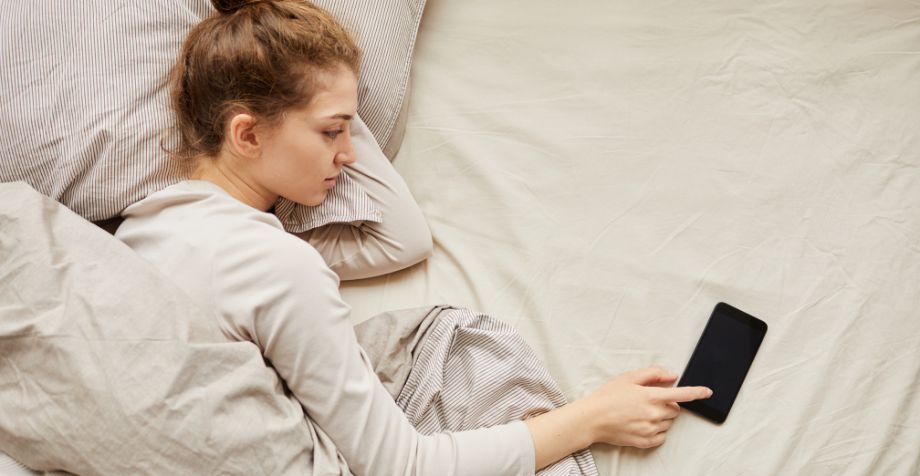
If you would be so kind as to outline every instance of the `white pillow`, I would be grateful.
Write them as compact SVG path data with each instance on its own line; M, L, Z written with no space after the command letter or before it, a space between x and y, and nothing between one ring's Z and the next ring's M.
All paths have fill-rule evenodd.
M5 60L0 62L0 131L0 182L23 180L91 221L115 218L125 207L183 178L187 173L160 148L171 122L165 78L189 29L213 11L209 0L195 0L126 2L115 0L35 0L8 3L0 19L0 48ZM382 149L394 155L403 136L400 125L416 33L426 0L319 0L314 3L329 9L353 33L363 51L358 110ZM348 221L372 220L379 213L358 185L343 178L334 193L348 201ZM323 217L342 216L342 212L328 210L340 202L332 201L313 208L287 203L283 208L304 208L289 215L300 221L284 221L289 231L298 232L327 223Z

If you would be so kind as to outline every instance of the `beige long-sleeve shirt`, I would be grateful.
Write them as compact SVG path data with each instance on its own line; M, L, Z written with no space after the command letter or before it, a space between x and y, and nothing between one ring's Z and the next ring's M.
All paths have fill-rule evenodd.
M355 176L381 208L382 221L330 226L298 237L285 232L278 218L242 203L211 182L184 181L153 194L124 211L125 220L115 235L170 277L204 308L212 310L226 339L253 341L291 389L294 404L301 404L308 416L329 435L355 475L528 475L534 473L534 448L528 428L520 421L484 429L424 436L415 431L376 376L364 351L359 347L349 317L350 308L339 295L339 273L344 277L361 277L397 269L409 260L427 257L425 235L414 244L402 238L406 230L419 230L420 213L402 181L383 156L359 155Z

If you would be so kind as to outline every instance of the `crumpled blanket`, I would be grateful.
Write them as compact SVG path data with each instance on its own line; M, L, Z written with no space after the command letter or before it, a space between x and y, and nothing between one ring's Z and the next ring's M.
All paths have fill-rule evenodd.
M357 338L374 365L375 371L413 425L423 434L475 429L527 418L566 404L564 394L520 335L509 325L490 316L448 306L436 306L382 313L356 326ZM598 475L591 452L586 449L539 471L538 475Z
M85 474L247 474L351 474L329 438L307 418L252 342L227 342L221 334L184 293L121 242L23 183L0 183L0 451L41 472ZM508 325L487 316L443 305L381 314L357 326L356 332L384 383L414 425L423 433L470 429L519 419L565 404L564 396L524 341ZM539 474L598 474L588 450L560 461Z

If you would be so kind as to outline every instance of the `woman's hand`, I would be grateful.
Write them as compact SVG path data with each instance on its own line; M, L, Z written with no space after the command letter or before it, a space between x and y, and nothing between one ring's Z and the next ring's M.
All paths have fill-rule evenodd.
M678 376L655 366L625 373L613 379L586 397L561 407L525 420L533 438L536 468L541 469L572 453L599 442L615 445L649 448L661 445L665 441L666 433L681 410L677 403L711 397L712 391L705 387L690 387L668 388Z
M677 402L686 402L711 397L712 391L705 387L688 387L668 388L661 385L670 385L677 379L677 375L656 366L625 373L613 379L577 403L584 406L584 410L596 417L592 440L615 445L648 448L659 446L665 442L667 432L680 412L680 408Z

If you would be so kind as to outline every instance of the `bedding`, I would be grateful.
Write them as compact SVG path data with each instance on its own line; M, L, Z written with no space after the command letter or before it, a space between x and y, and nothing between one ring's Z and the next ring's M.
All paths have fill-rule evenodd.
M111 219L132 203L187 176L189 166L170 159L163 149L174 144L165 78L188 30L213 11L209 0L160 0L135 3L112 0L59 2L51 0L5 3L0 25L0 49L6 59L0 63L0 125L5 132L0 137L0 182L25 181L94 222ZM316 4L330 10L355 36L362 54L358 110L380 147L392 157L401 143L405 118L404 106L416 32L424 7L424 0L349 1L317 0ZM302 232L329 222L328 217L343 214L332 202L314 208L283 200L285 226L291 231ZM377 210L357 205L368 202L365 194L346 177L338 183L334 193L348 200L349 221L371 220Z
M397 404L420 433L427 435L447 431L486 429L500 423L520 420L566 404L566 398L526 343L511 326L490 316L448 306L441 305L383 313L358 325L355 330L360 343L375 364L375 371L394 396ZM537 472L539 476L562 475L598 475L591 453L587 449L563 459ZM492 451L484 449L477 461L465 461L458 467L457 474L489 474L490 461L499 461L508 448L497 446ZM518 474L512 467L501 474ZM482 440L486 441L486 431L480 430Z
M11 458L7 454L0 453L0 475L9 476L33 476L35 473Z
M196 318L202 312L188 296L118 240L22 182L0 184L0 318L0 451L33 469L81 474L204 474L219 471L243 474L301 474L327 447L314 444L300 407L283 394L280 380L265 364L258 348L250 342L227 342L214 319Z
M624 371L655 363L681 374L714 304L723 300L769 323L770 329L727 421L720 427L686 412L677 419L664 445L651 451L598 445L592 448L601 475L920 474L920 131L920 4L906 1L810 1L609 2L429 1L417 42L406 136L395 163L428 218L435 244L434 256L420 266L385 277L344 284L343 295L357 319L423 302L445 302L487 313L516 327L572 401Z

